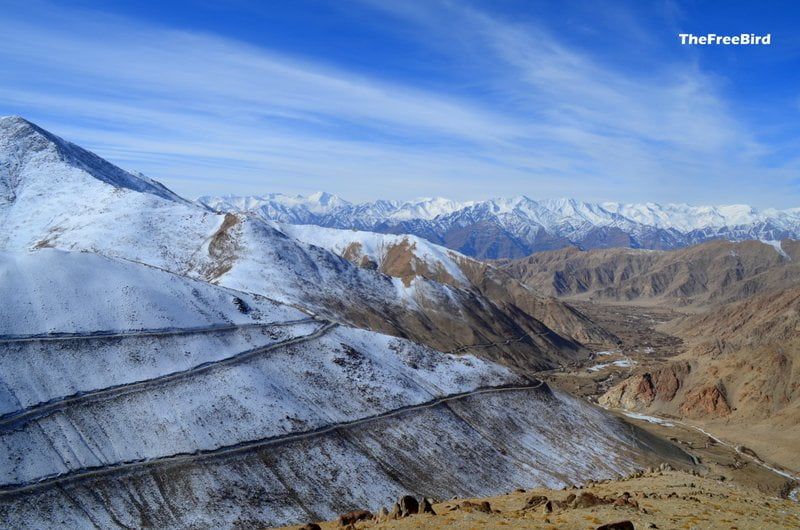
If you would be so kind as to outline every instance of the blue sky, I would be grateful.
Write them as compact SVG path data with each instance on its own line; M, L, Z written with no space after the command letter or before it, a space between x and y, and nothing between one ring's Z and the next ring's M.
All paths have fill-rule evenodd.
M530 1L350 0L126 2L7 0L0 4L0 115L20 115L123 166L155 177L183 195L333 192L351 200L429 196L474 199L524 194L534 198L571 197L590 201L721 203L747 203L762 207L800 207L800 6L796 2L688 1ZM680 46L678 32L701 34L772 33L770 46Z

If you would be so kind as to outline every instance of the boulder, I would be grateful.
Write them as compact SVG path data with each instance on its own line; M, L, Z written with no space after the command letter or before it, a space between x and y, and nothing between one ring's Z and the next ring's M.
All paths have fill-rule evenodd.
M632 522L627 520L617 522L605 524L597 527L596 530L636 530Z
M607 502L603 499L590 492L582 492L573 502L573 507L578 508L588 508L604 504Z
M526 504L524 509L533 509L545 504L549 499L545 496L537 495L533 495L527 499Z
M420 514L426 513L436 515L434 510L432 504L428 498L423 497L419 503L418 512Z
M405 495L398 500L398 505L400 513L400 517L406 517L410 515L417 514L419 510L419 504L416 498L410 495Z
M384 522L388 520L389 518L389 512L386 507L381 507L380 509L375 516L376 523L377 522Z
M338 526L346 526L353 525L355 522L363 520L372 519L373 515L370 511L366 510L356 510L340 515L337 520Z
M569 504L565 502L556 500L548 500L544 506L544 510L547 514L555 510L563 510L569 508Z
M486 513L491 513L492 511L490 503L488 501L484 501L477 503L469 501L464 501L461 505L462 508L469 509Z

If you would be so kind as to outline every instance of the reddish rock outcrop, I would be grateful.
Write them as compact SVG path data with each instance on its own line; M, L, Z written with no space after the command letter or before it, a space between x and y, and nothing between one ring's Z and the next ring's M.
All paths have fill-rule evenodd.
M705 417L710 416L719 417L729 415L731 410L724 393L724 387L718 386L712 386L710 387L703 387L689 392L680 407L680 411L687 416L696 417Z

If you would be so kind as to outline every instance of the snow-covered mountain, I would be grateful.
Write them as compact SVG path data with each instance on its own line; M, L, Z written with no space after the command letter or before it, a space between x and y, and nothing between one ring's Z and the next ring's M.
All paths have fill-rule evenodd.
M325 227L357 229L376 232L413 234L473 257L484 258L512 258L525 256L537 251L555 249L573 245L586 249L617 247L656 249L674 249L716 239L741 240L751 239L774 240L800 237L800 208L781 210L772 209L758 210L747 205L695 206L684 204L625 204L608 202L596 204L567 199L535 201L524 196L467 203L461 203L439 198L407 202L387 201L353 204L326 193L318 193L307 197L276 194L262 197L200 197L199 202L218 211L252 212L266 219L295 224L312 224Z
M529 372L572 360L586 351L521 309L500 304L479 292L422 276L407 281L356 265L323 247L301 241L252 215L217 213L181 198L153 180L126 172L20 118L0 118L0 489L0 521L10 528L103 527L209 528L280 525L330 517L357 507L376 508L405 493L434 496L494 494L519 486L554 485L608 476L663 459L690 462L685 454L583 402L550 389ZM319 196L316 202L335 205L335 198Z
M264 221L245 214L217 214L200 205L184 201L159 184L116 169L98 178L93 175L108 164L89 152L56 137L19 118L1 118L0 123L0 173L6 193L0 207L0 250L23 251L50 247L70 251L87 251L119 259L142 263L192 278L262 295L283 303L301 305L320 315L424 343L443 351L504 340L510 336L530 336L513 348L501 345L490 350L476 349L475 353L530 369L550 367L585 353L581 346L553 332L534 317L523 312L512 314L475 294L420 277L405 285L401 280L356 266L327 250L286 236Z

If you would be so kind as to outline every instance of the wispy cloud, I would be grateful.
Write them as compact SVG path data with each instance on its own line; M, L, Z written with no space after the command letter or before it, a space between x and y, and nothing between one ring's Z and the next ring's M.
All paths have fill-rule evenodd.
M355 74L344 66L286 55L215 35L159 27L94 12L68 12L52 6L11 16L0 36L0 93L1 113L22 113L59 133L131 168L142 169L188 195L204 193L250 193L328 189L355 199L441 194L465 198L524 193L534 196L571 195L589 199L721 201L752 200L774 203L776 196L747 183L754 173L786 182L785 172L759 166L760 157L767 151L728 107L718 87L721 81L701 72L696 64L667 64L645 73L621 72L566 44L541 25L511 23L468 8L445 3L391 3L412 38L426 39L436 27L437 45L465 75L475 76L470 90L427 90L374 75ZM732 178L745 184L725 194L715 184Z

